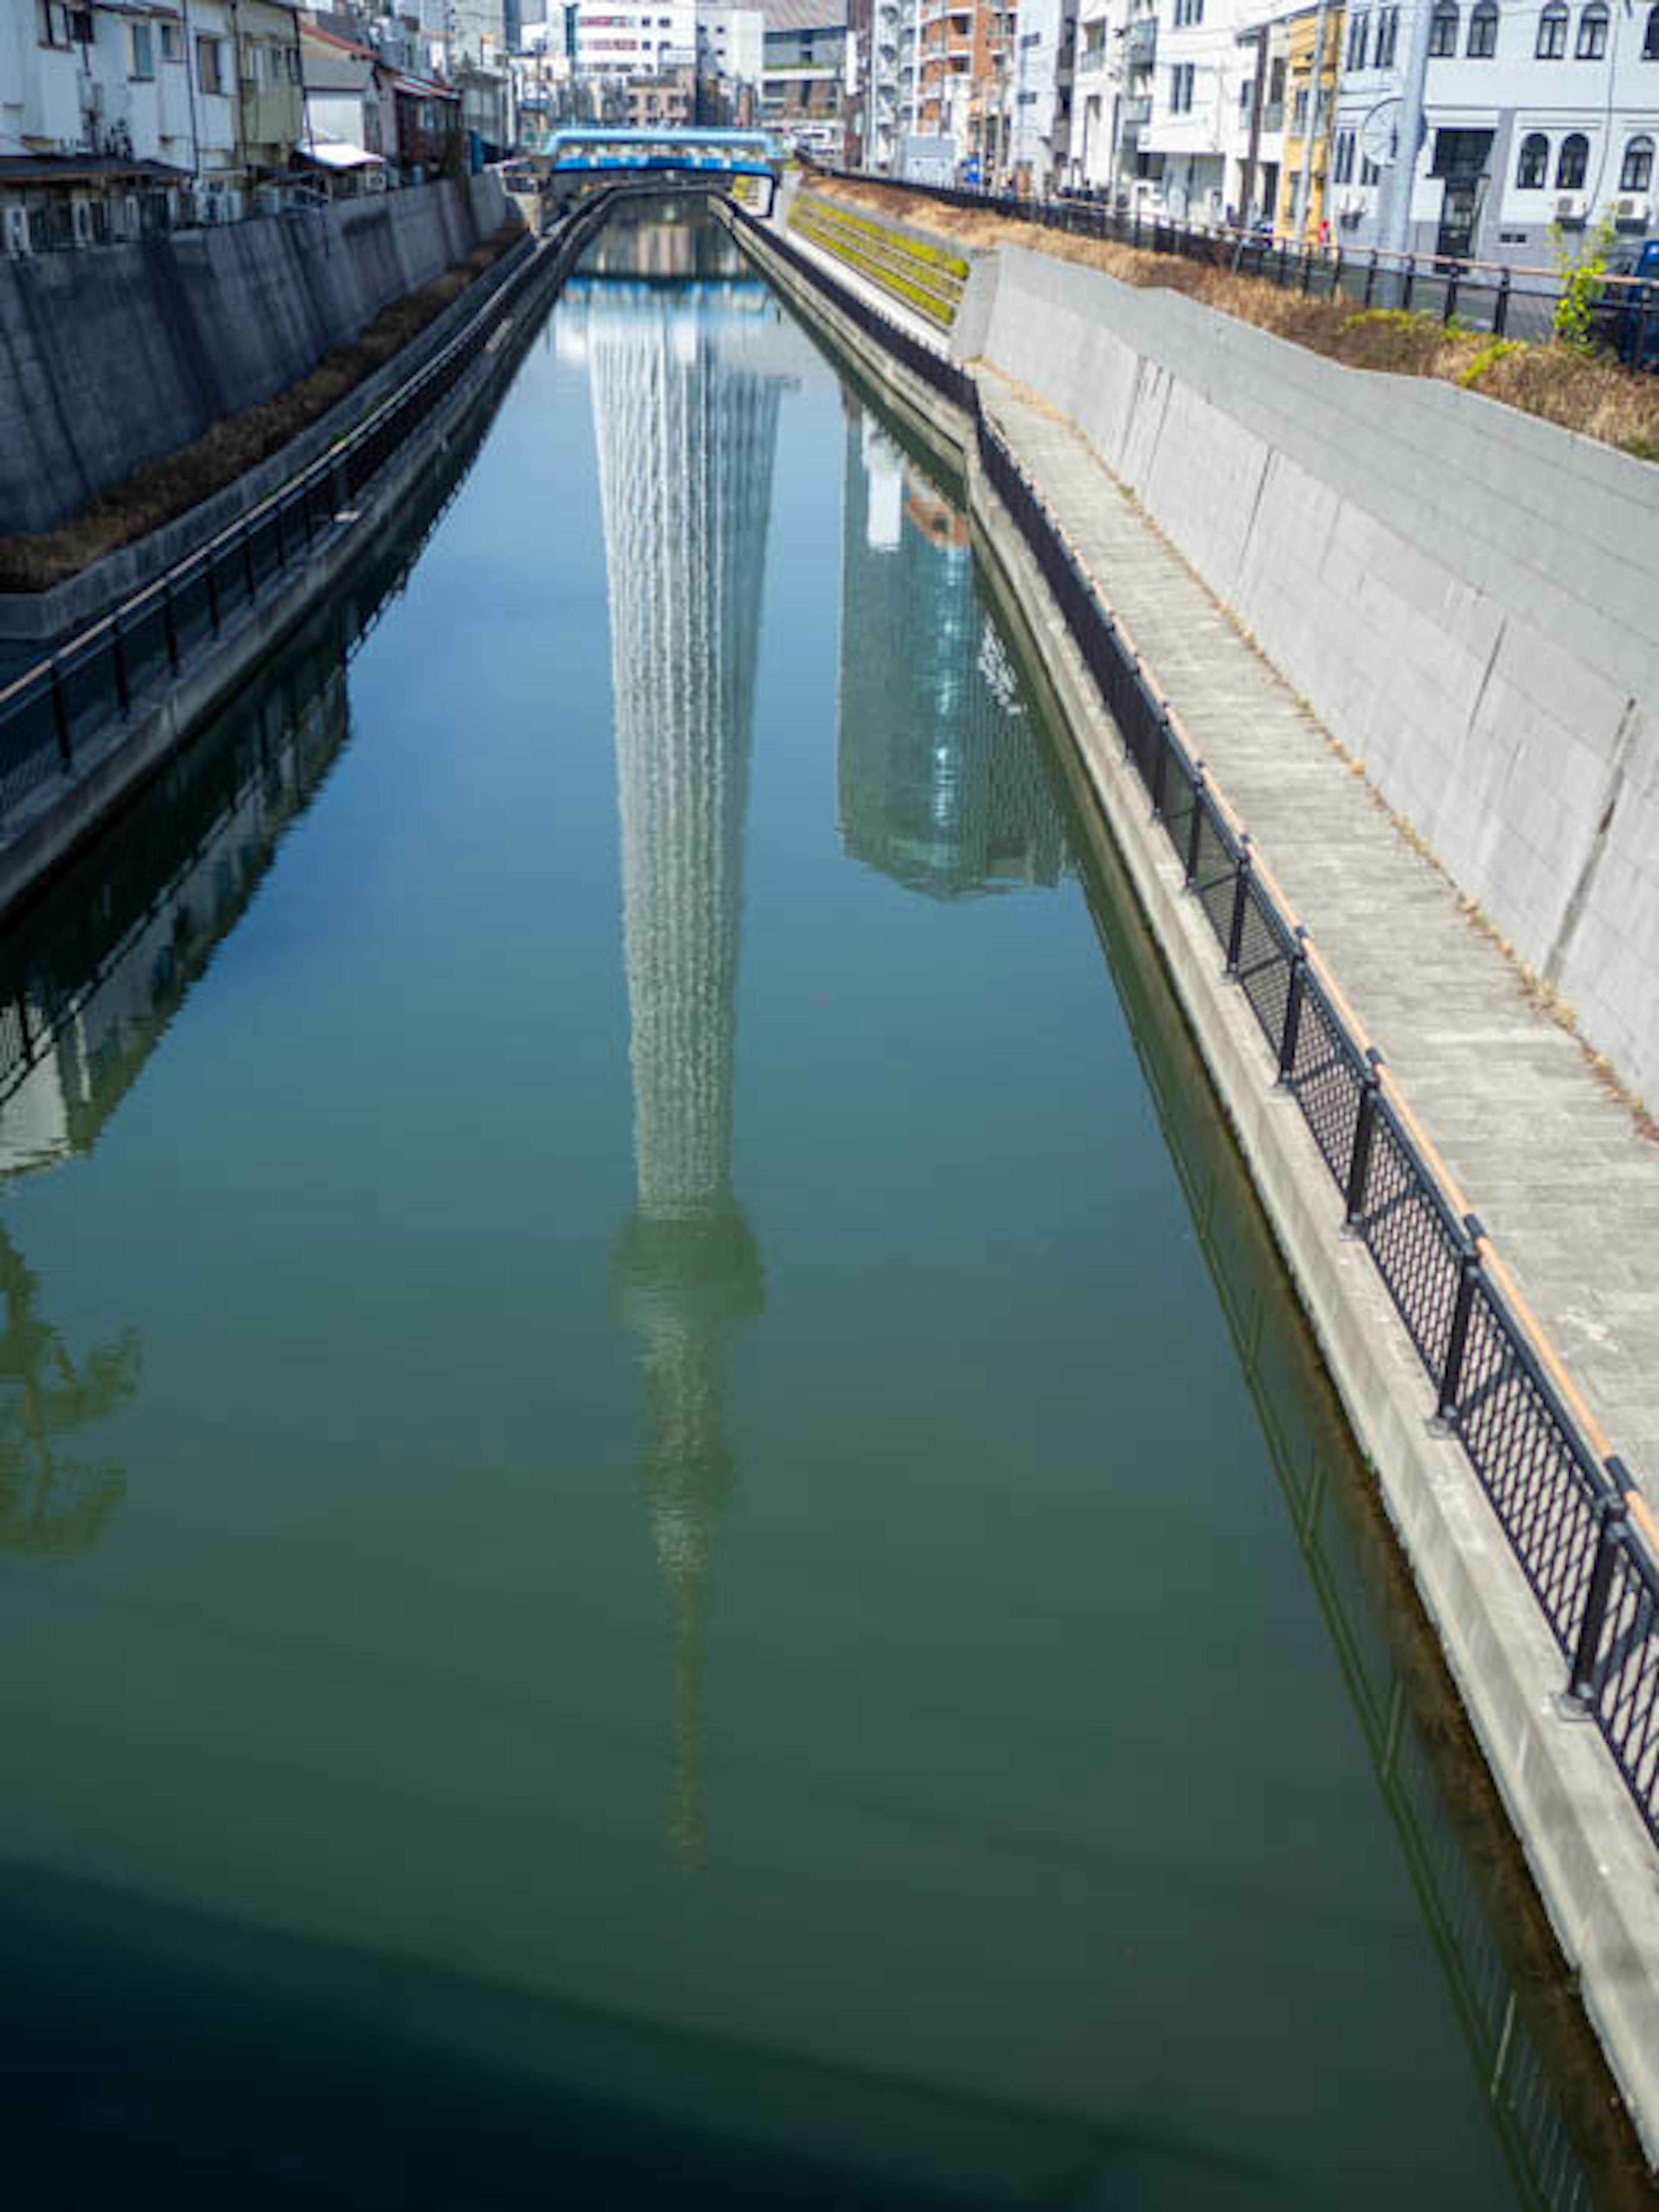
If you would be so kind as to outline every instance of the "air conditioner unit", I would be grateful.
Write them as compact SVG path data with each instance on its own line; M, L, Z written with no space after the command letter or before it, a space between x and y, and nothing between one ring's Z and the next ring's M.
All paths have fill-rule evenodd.
M1615 222L1621 226L1646 228L1651 220L1652 203L1646 198L1622 198L1614 204L1613 213Z
M27 210L21 206L11 206L3 210L3 228L0 234L3 239L4 250L9 254L17 255L27 254L31 250Z
M1585 219L1586 200L1584 194L1566 193L1557 196L1554 204L1554 219L1561 224L1582 223Z

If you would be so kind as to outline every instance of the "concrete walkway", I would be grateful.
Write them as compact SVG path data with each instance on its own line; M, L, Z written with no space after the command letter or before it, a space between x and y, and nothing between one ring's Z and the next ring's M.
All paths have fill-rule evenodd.
M1024 396L983 361L971 363L983 402L1134 641L1366 1027L1632 1478L1651 1497L1659 1494L1659 1143L1640 1135L1631 1110L1598 1077L1577 1041L1527 996L1516 969L1461 905L1452 884L1396 827L1373 793L1069 422ZM939 334L855 271L793 234L793 248L935 351L949 350Z
M1375 796L1073 428L976 363L982 399L1117 612L1325 957L1633 1477L1651 1497L1659 1487L1659 1144L1639 1134L1632 1113L1598 1078L1577 1042L1526 996L1519 975L1492 939L1461 910L1455 888L1392 823Z

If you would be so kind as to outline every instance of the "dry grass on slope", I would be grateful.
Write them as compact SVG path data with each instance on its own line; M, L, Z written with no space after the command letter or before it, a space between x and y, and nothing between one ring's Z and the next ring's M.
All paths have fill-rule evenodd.
M1444 327L1431 318L1386 310L1358 310L1349 302L1310 298L1257 278L1128 246L1067 235L894 189L838 181L816 188L967 246L988 248L1011 243L1104 270L1126 283L1174 290L1352 368L1432 378L1457 384L1650 461L1659 461L1659 375L1634 374L1609 361L1589 357L1559 343L1522 343Z
M0 537L0 591L42 591L77 574L104 556L173 520L234 482L327 413L371 374L389 362L523 235L521 226L512 222L429 284L390 304L352 343L331 349L307 376L267 400L221 420L191 444L143 466L65 520L44 532Z

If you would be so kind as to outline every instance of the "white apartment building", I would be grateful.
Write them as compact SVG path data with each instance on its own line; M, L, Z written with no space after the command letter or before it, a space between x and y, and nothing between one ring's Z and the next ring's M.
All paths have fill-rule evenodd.
M695 20L698 66L704 74L714 76L732 85L760 86L763 68L765 16L759 8L709 4L709 0L696 0Z
M1142 131L1139 151L1158 157L1158 201L1163 211L1176 222L1220 223L1231 203L1241 143L1242 90L1252 72L1248 53L1238 44L1240 0L1159 0L1150 119Z
M58 0L0 0L0 245L13 252L136 235L180 221L239 214L247 186L284 173L304 127L297 10L285 0L191 0L188 13L161 0L91 0L72 8Z
M907 124L909 63L903 52L905 30L908 27L914 54L915 9L912 0L872 0L865 49L860 58L864 74L865 105L865 142L861 155L866 167L887 173L894 168L900 131Z
M579 0L575 14L574 64L581 76L641 76L695 64L698 52L697 11L693 0L648 0L648 4L634 4L632 0Z
M1011 122L1011 166L1035 193L1048 194L1060 184L1073 182L1070 161L1070 129L1078 0L1020 0L1016 19L1013 102Z
M1559 222L1571 237L1607 218L1632 235L1652 232L1659 210L1655 150L1659 148L1659 3L1638 0L1422 0L1431 9L1423 132L1412 182L1407 248L1421 253L1548 266L1550 227ZM1340 238L1359 246L1375 242L1384 215L1385 179L1410 34L1411 9L1367 1L1349 12L1331 169Z

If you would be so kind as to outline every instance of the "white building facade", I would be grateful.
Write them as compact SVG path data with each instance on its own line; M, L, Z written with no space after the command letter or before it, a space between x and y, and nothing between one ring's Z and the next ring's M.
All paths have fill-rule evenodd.
M1159 0L1156 35L1156 62L1151 71L1150 116L1139 138L1139 152L1157 156L1157 202L1171 219L1195 223L1221 223L1231 204L1246 112L1240 95L1252 70L1238 40L1240 0Z

